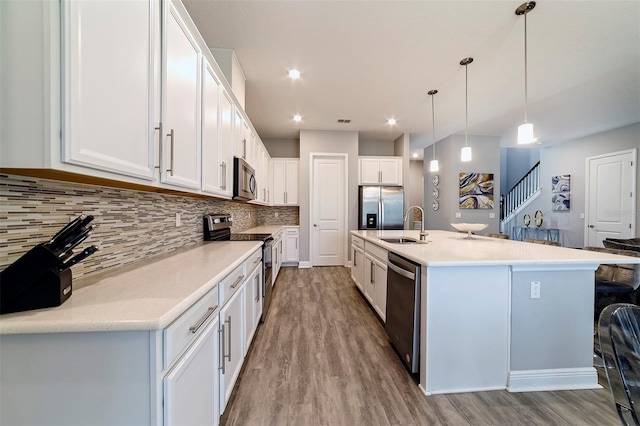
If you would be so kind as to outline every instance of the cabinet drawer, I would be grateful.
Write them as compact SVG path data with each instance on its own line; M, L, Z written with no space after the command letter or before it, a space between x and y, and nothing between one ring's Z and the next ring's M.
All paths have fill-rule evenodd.
M364 241L362 238L355 236L352 235L352 244L364 250Z
M284 232L285 232L286 235L298 235L299 231L299 228L295 227L291 227L293 228L285 228Z
M229 274L219 283L220 291L220 305L223 306L237 290L241 288L242 283L245 277L245 262L234 269L234 271Z
M365 243L365 251L378 259L385 264L387 263L388 258L388 254L387 250L367 241Z
M244 262L245 266L245 271L247 276L251 274L259 264L262 260L262 249L259 249L256 251Z
M218 285L216 285L210 291L172 323L163 331L164 339L164 368L168 368L191 343L199 336L199 332L203 330L208 323L216 317L219 306Z

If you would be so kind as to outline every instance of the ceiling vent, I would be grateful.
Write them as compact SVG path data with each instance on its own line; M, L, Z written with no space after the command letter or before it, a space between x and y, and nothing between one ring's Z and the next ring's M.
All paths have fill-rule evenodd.
M349 124L351 121L351 119L338 119L337 122L340 123L345 124Z

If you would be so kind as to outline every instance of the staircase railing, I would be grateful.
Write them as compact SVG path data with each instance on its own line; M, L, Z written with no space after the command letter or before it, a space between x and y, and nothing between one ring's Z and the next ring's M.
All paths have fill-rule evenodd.
M502 221L506 219L540 189L540 163L539 161L505 194L501 195L500 200L500 220Z

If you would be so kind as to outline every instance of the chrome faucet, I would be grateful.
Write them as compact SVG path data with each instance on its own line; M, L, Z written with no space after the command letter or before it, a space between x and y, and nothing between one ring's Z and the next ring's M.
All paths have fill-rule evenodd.
M428 234L429 233L425 231L424 226L424 211L421 207L417 206L410 206L406 211L404 217L404 222L407 222L408 218L409 211L414 208L419 209L422 215L421 216L421 222L420 237L420 241L425 241Z

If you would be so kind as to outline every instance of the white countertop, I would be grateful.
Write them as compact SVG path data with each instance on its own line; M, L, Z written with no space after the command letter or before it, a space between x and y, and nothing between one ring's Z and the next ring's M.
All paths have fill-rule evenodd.
M259 233L272 234L276 233L283 228L290 227L299 227L299 225L262 225L256 227L245 230L237 233L242 234Z
M202 243L192 248L180 250L174 254L143 262L79 280L77 289L74 279L72 297L57 307L0 315L0 334L13 334L102 331L157 330L166 327L263 244L255 241L225 241Z
M426 266L479 266L502 265L586 265L616 263L640 263L640 258L621 256L604 253L516 241L479 236L475 235L473 240L464 239L466 234L462 233L434 230L428 230L427 244L396 244L384 242L380 238L386 238L404 236L419 239L419 231L415 230L381 231L369 231L355 230L350 232L393 252Z

